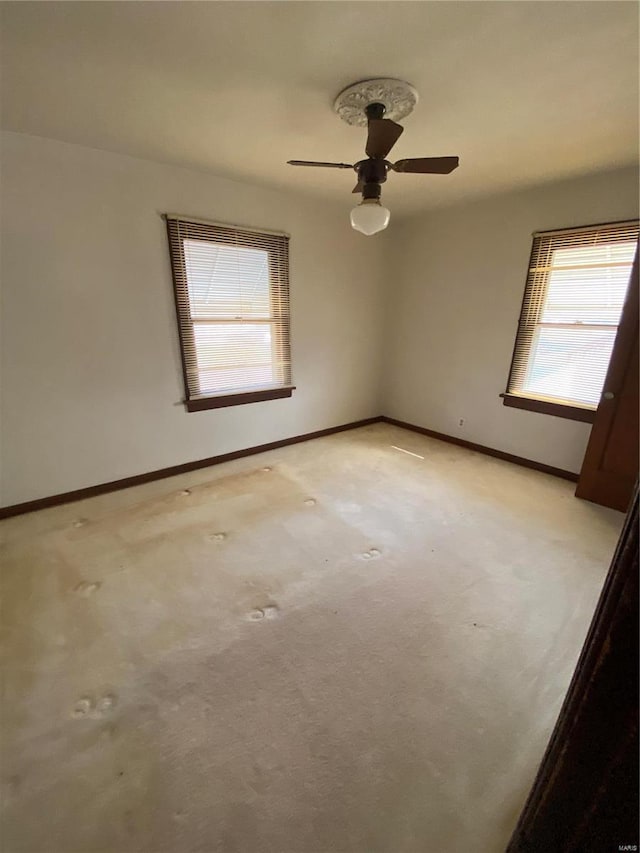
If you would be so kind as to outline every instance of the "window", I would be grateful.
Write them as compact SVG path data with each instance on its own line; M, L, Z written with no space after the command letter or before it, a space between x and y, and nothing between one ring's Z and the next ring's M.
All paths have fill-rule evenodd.
M166 215L181 348L187 409L193 411L291 396L292 389L289 331L288 237L282 234L270 233Z
M638 221L536 233L534 237L528 274L507 391L503 396L506 405L592 422L600 399L624 303L638 241Z

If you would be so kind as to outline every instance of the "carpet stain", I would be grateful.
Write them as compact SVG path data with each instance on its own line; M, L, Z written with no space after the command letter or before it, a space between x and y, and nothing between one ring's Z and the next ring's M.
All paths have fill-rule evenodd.
M75 593L83 597L89 597L99 590L102 585L102 583L98 581L96 582L82 581L75 586L73 590Z
M377 558L381 556L380 550L376 548L372 548L366 551L361 554L362 559L369 560Z

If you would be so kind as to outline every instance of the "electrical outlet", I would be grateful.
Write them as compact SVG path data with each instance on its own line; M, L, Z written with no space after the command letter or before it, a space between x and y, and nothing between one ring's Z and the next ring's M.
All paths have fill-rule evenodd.
M465 423L465 419L464 418L460 418L458 423L459 427L463 427Z

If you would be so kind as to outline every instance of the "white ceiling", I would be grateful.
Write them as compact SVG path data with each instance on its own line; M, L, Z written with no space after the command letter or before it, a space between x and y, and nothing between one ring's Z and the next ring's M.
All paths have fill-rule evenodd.
M461 167L450 176L390 175L383 197L398 215L512 188L634 163L638 154L638 5L633 2L388 2L2 2L3 128L195 168L246 181L313 194L352 204L353 175L345 171L298 169L285 165L287 158L355 161L363 157L365 131L342 123L331 109L336 93L354 81L379 76L405 78L417 88L421 99L391 157L460 155Z

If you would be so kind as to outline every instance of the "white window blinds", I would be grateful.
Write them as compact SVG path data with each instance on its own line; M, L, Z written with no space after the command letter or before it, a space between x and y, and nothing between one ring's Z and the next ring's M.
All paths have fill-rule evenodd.
M187 400L291 387L288 236L196 221L168 215L167 222Z
M523 397L592 409L598 406L620 319L638 243L638 221L538 233L534 239L507 393Z

